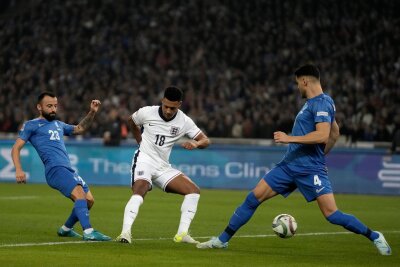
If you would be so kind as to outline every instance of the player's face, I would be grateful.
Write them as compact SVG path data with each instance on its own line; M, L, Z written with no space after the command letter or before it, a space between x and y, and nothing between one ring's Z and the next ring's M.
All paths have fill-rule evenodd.
M178 111L181 105L181 101L171 101L165 98L163 98L162 101L162 110L163 116L167 119L171 119Z
M45 96L37 106L37 108L39 111L42 117L43 117L49 121L51 121L55 119L56 118L57 106L58 105L56 97Z
M302 98L306 98L307 97L306 94L306 87L307 83L304 77L296 77L296 81L297 85L298 88Z

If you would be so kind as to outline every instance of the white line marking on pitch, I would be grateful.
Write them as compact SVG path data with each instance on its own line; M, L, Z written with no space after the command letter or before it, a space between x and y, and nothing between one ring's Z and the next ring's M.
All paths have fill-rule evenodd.
M85 244L98 243L102 243L102 241L68 241L64 242L54 242L34 243L30 243L8 244L0 244L0 248L13 247L19 247L42 246L49 246L69 244ZM299 233L295 236L310 236L331 235L335 235L352 234L352 232L318 232L314 233ZM270 234L266 235L239 235L233 238L258 238L273 237L277 236L274 234ZM172 240L171 236L167 238L161 237L159 238L143 238L133 239L133 241L146 241L167 240ZM381 231L388 234L399 234L400 231ZM205 236L201 237L193 237L196 239L207 239L212 237L210 236Z
M20 200L35 199L39 197L37 196L2 196L4 197L0 197L0 200Z

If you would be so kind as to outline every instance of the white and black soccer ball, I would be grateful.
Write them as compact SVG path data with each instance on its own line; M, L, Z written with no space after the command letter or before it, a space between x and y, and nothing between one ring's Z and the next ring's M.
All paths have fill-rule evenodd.
M280 214L274 218L272 224L272 228L276 235L277 235L282 238L289 238L293 236L296 232L297 228L297 223L294 217L288 214Z

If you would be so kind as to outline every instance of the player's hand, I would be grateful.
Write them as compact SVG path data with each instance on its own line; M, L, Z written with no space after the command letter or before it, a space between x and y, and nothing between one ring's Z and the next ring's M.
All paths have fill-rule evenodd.
M92 110L90 111L97 112L101 104L101 102L100 101L96 99L97 100L92 100L90 108Z
M25 185L26 181L26 175L24 171L20 170L16 170L16 179L17 183L22 184L20 183L24 183Z
M274 141L277 143L281 143L285 144L289 143L289 137L286 133L279 131L275 132L274 133Z
M191 150L192 150L198 147L198 145L197 141L193 140L189 140L189 141L184 142L181 146L186 149Z

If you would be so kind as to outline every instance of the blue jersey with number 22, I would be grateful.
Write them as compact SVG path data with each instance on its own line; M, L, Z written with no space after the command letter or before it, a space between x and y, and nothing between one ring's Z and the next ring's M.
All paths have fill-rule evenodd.
M45 119L41 119L37 118L24 123L19 133L19 137L26 142L30 142L34 147L38 153L43 163L44 163L46 175L50 169L56 166L63 166L71 169L70 161L65 146L63 138L64 135L71 135L74 129L74 126L57 120L49 121Z

